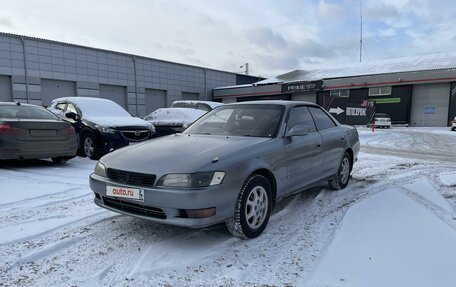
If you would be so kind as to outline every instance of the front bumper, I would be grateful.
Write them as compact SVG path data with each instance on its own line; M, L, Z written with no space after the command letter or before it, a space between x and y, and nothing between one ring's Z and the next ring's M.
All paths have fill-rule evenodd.
M90 179L90 186L95 195L94 203L99 206L120 213L161 223L194 228L198 228L213 225L225 221L233 216L234 212L235 204L239 190L236 184L223 183L223 184L211 187L196 189L177 189L153 187L141 188L142 187L124 185L111 181L107 178L99 176L95 174L91 174ZM106 185L135 188L140 188L144 190L144 202L128 199L106 196ZM190 218L185 214L185 210L206 209L209 208L215 208L215 215L204 218Z

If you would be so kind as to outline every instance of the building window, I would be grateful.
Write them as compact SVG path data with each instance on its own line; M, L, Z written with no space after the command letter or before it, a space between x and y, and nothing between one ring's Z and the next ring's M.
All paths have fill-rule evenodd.
M348 98L349 96L349 89L343 89L341 90L332 90L330 91L330 95L334 97L341 97Z
M391 95L391 86L383 86L381 87L375 87L369 88L369 96L378 96Z

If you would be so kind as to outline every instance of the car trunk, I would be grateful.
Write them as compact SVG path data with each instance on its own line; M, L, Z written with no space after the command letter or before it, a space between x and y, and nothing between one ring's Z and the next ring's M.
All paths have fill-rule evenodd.
M29 120L24 119L18 120L5 121L4 124L8 124L11 126L15 139L21 141L63 141L68 140L71 133L71 127L69 123L59 121L49 120Z

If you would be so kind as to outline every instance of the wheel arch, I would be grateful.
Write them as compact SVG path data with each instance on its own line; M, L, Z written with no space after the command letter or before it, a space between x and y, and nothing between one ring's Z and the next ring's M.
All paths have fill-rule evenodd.
M269 169L265 168L261 168L252 172L249 177L255 175L259 175L264 176L267 180L271 188L273 198L272 198L274 203L276 198L277 192L277 183L274 175Z
M345 152L349 154L350 158L350 171L352 170L354 163L354 153L352 149L351 148L347 148Z

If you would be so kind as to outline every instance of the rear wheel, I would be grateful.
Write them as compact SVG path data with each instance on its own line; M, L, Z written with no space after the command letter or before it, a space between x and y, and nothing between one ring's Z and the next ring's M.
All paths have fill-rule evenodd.
M254 238L260 235L264 231L269 219L272 206L272 193L270 185L266 178L260 175L251 175L246 181L240 191L235 208L234 217L226 222L227 228L232 235L245 239L250 238Z
M351 158L348 152L345 152L344 156L343 157L339 166L338 172L336 177L328 181L329 186L330 188L335 190L344 189L348 184L350 176L351 168Z

